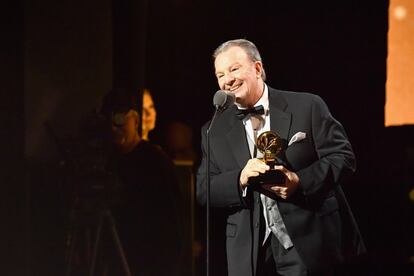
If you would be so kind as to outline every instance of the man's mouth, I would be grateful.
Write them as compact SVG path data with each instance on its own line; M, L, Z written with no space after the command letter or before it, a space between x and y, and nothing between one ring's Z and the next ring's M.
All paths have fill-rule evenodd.
M230 88L229 91L231 92L235 92L239 87L240 89L241 84L237 84L239 85L236 85Z

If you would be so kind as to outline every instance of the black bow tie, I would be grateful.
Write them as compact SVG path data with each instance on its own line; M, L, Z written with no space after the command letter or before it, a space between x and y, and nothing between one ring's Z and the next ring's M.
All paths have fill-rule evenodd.
M242 120L243 119L249 114L254 114L261 115L265 114L264 107L261 105L251 108L247 109L238 109L236 112L237 117Z

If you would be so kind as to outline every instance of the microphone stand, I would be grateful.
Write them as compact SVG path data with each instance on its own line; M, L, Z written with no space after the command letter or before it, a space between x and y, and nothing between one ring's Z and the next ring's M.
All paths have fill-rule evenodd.
M214 114L206 131L206 135L207 153L206 157L207 161L206 177L207 183L207 195L206 202L207 200L206 209L206 263L206 275L209 276L210 274L210 141L209 136L211 128L220 108L220 106L219 105L215 105L215 110Z

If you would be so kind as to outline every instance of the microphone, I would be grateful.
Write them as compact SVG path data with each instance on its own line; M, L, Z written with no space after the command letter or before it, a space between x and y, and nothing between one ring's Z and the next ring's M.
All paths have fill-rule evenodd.
M213 98L213 104L217 110L224 110L230 106L230 105L234 104L235 100L235 95L231 93L227 92L223 90L218 90L215 94Z
M216 109L206 131L206 143L207 147L206 152L207 153L206 160L207 158L206 167L207 165L206 171L207 191L206 200L207 204L206 209L206 272L207 276L211 275L210 274L210 214L210 184L211 186L210 179L210 131L216 118L219 111L223 111L235 102L235 98L234 94L222 90L218 90L215 94L213 98L213 104Z

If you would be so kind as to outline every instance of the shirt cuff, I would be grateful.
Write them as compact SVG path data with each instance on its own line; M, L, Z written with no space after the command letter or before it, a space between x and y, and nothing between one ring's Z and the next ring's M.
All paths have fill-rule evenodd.
M248 186L245 187L240 189L242 189L242 196L245 197L246 197L247 193Z

